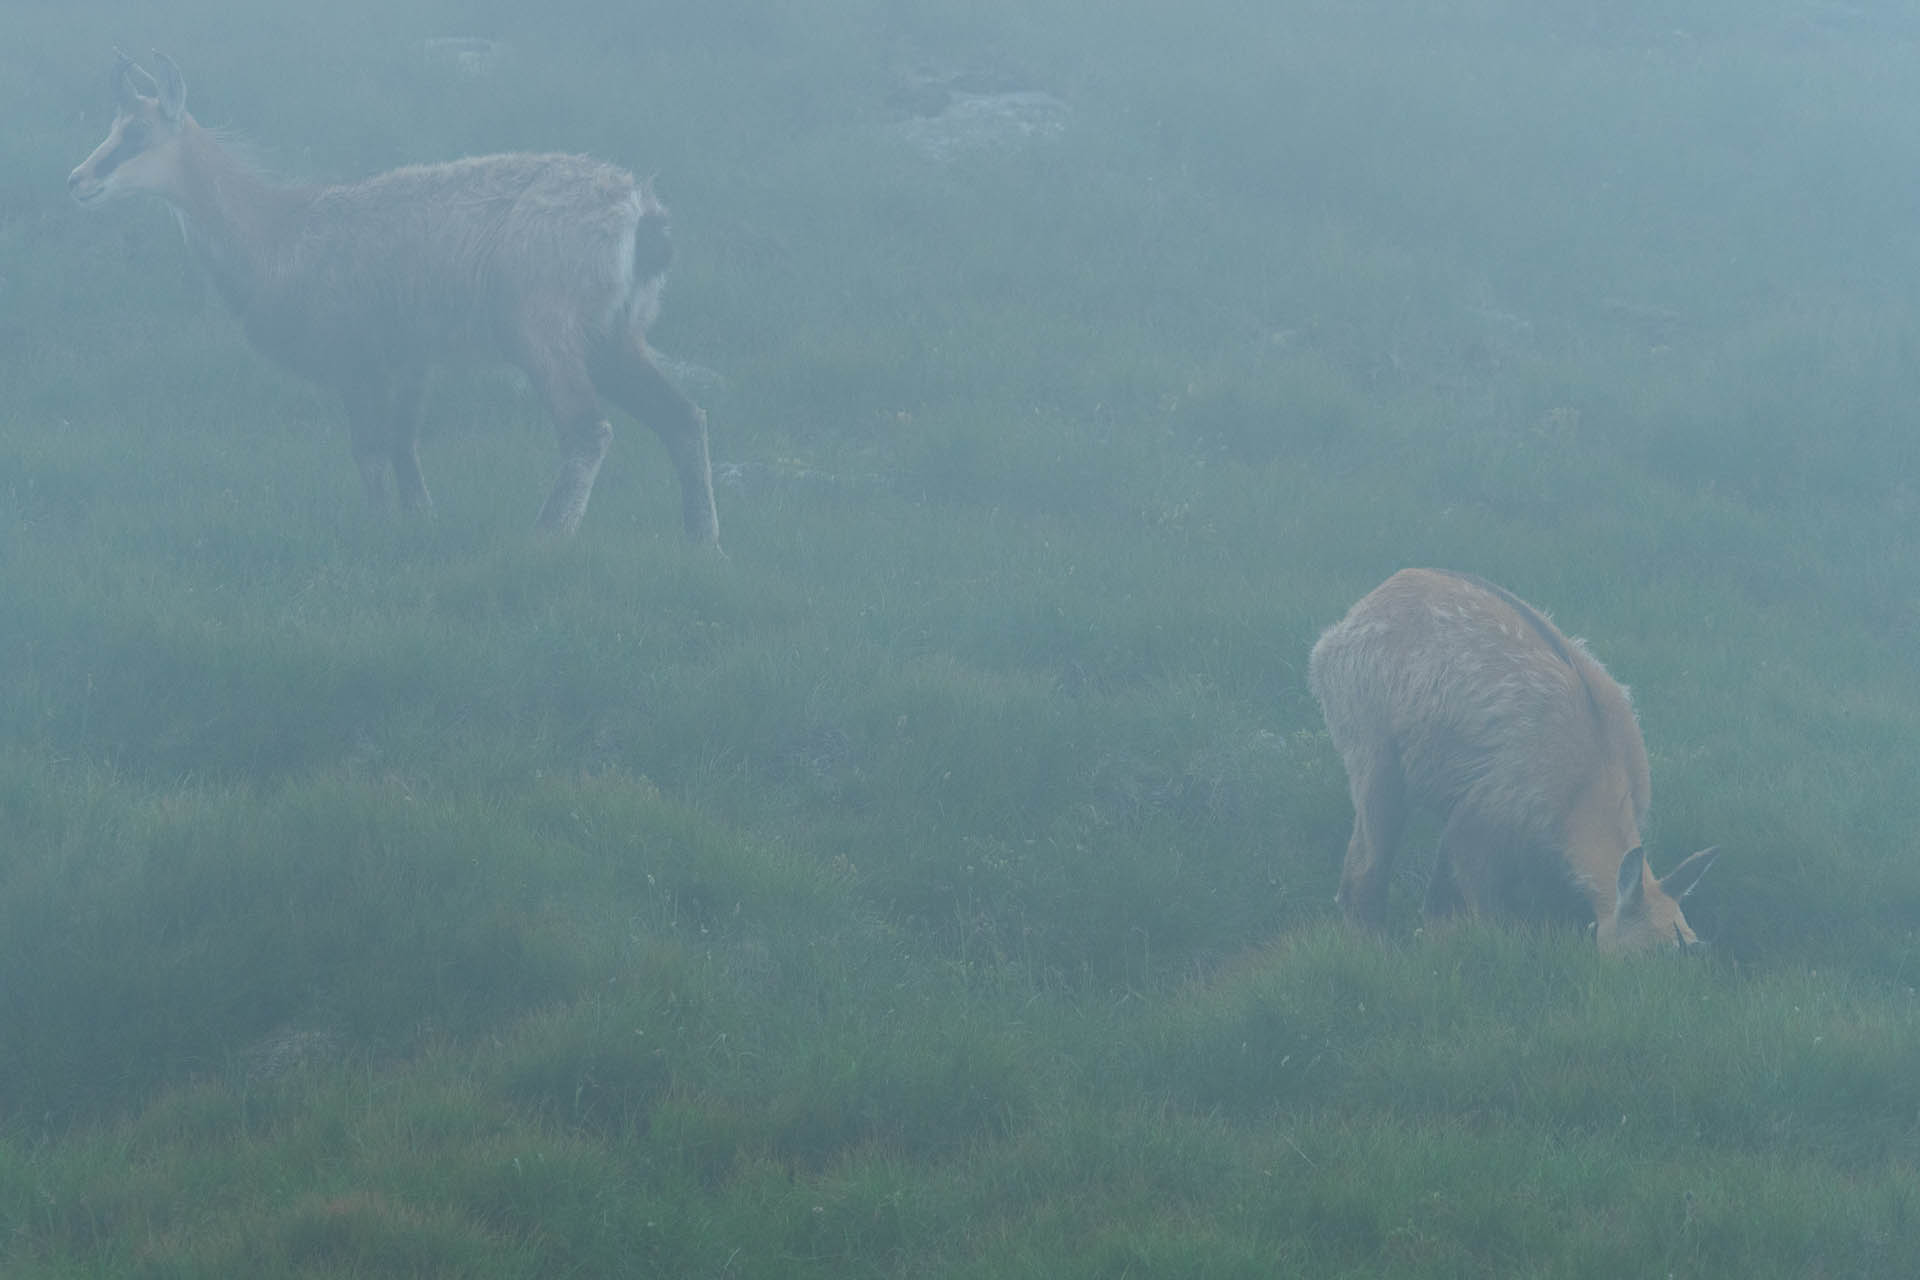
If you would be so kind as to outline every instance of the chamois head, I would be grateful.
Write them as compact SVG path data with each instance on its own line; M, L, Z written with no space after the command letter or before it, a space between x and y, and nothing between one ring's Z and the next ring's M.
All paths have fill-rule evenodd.
M1717 855L1717 845L1694 853L1663 878L1655 879L1648 867L1643 848L1636 846L1623 857L1619 870L1615 907L1610 917L1598 921L1595 940L1602 951L1619 952L1671 945L1687 953L1704 952L1709 944L1698 939L1683 915L1679 902L1692 890Z
M185 108L185 83L174 61L156 51L153 56L161 74L158 80L118 49L111 81L116 110L107 136L69 176L68 187L75 200L83 206L99 204L139 191L165 196L174 188L181 134L192 121Z

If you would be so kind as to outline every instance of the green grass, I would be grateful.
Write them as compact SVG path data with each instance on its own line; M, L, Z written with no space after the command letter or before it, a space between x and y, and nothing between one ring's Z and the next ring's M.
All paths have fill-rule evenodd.
M1794 4L1329 6L869 3L592 7L360 5L296 14L197 0L159 29L142 6L18 14L0 62L15 121L0 137L0 1267L11 1276L1900 1276L1920 1268L1920 795L1913 786L1920 609L1912 185L1920 127L1906 18ZM682 547L660 446L624 423L579 538L559 546L529 534L552 450L530 397L494 375L437 378L422 454L440 508L430 524L367 519L335 406L249 353L156 208L73 211L58 180L99 138L114 42L173 53L200 117L249 134L275 168L330 177L506 146L589 150L657 174L679 237L659 346L722 374L711 409L727 560ZM1549 608L1634 688L1653 763L1655 867L1712 842L1726 852L1687 910L1715 953L1705 964L1603 962L1581 936L1516 926L1416 933L1416 893L1398 893L1389 940L1349 936L1330 904L1350 818L1343 779L1303 680L1313 637L1401 564L1476 570ZM896 77L925 60L1023 78L1071 104L1059 138L934 165L890 133ZM472 31L513 45L505 76L461 82L428 69L417 41Z

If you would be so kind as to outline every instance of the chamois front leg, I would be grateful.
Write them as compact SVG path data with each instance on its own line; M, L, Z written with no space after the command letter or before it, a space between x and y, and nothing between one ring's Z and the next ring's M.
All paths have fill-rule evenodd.
M400 506L407 511L430 511L432 504L417 458L418 413L425 385L425 369L363 374L345 386L345 397L353 454L373 509L382 512L392 511L396 495Z
M1460 913L1476 916L1488 915L1500 907L1495 881L1503 843L1499 835L1468 802L1461 802L1450 812L1443 826L1423 910L1429 921Z

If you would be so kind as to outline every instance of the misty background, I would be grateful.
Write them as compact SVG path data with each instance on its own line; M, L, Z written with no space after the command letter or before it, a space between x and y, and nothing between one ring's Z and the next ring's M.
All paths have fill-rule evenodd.
M0 1253L9 1275L1082 1274L1905 1274L1920 1191L1919 859L1920 603L1920 14L1873 3L961 3L957 0L580 4L12 4L0 61L0 876ZM725 561L681 545L670 466L651 432L623 419L580 536L560 545L529 531L557 451L536 400L509 370L442 370L430 385L421 452L439 509L431 523L369 517L336 402L252 352L157 203L75 209L64 177L107 132L113 47L177 60L195 117L284 181L351 181L397 165L519 149L587 152L651 177L674 217L675 262L652 340L677 384L708 410ZM1710 843L1724 854L1686 907L1711 962L1604 965L1578 933L1506 925L1416 935L1420 856L1408 856L1387 939L1350 936L1331 905L1352 814L1304 672L1313 638L1398 566L1477 572L1548 610L1633 690L1652 762L1655 871Z

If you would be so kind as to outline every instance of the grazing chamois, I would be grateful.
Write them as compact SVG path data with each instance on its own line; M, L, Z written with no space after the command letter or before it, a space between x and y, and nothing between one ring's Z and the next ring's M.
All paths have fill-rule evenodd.
M1322 635L1312 650L1308 678L1347 772L1356 817L1337 896L1349 919L1376 928L1384 918L1392 857L1409 809L1425 806L1444 816L1439 848L1424 904L1429 918L1461 910L1520 912L1565 900L1569 884L1592 913L1599 949L1618 952L1665 944L1701 949L1678 904L1716 857L1714 848L1692 854L1662 880L1649 870L1640 837L1650 802L1649 761L1629 697L1579 640L1566 637L1540 612L1504 589L1466 574L1411 568L1392 575Z
M106 138L68 177L69 192L84 207L138 192L157 196L171 207L190 246L258 348L345 399L355 460L374 506L391 506L390 477L407 509L432 507L417 457L418 408L430 365L467 358L501 358L526 372L556 424L564 459L537 521L542 529L570 535L579 525L613 433L600 408L601 394L659 434L679 475L686 534L702 543L718 545L705 416L658 369L645 344L671 255L665 210L647 186L619 168L581 156L514 153L400 168L352 184L277 186L233 155L186 111L185 82L173 61L156 53L158 80L119 51L110 81L117 110Z

